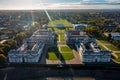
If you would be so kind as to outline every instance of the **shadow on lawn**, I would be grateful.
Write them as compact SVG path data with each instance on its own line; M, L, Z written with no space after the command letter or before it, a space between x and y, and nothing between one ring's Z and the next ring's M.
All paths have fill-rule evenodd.
M55 46L48 49L48 52L54 52L56 56L62 63L62 64L66 64L65 60L63 56L59 50L59 49L56 44ZM46 56L49 57L49 55Z
M67 44L67 46L73 50L77 51L77 50L74 44Z
M56 55L63 64L66 64L65 60L63 56L59 50L59 47L57 47L57 50ZM56 44L56 46L57 46L57 45Z

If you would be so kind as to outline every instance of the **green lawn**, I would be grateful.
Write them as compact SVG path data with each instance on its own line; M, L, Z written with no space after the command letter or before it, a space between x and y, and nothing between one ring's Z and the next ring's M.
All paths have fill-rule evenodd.
M61 54L63 58L63 59L68 60L70 60L74 58L74 53L73 55L72 49L67 46L61 46L60 49Z
M72 23L71 23L64 19L59 19L61 20L55 20L51 22L51 20L48 24L48 26L56 26L56 24L63 24L65 26L72 26Z
M114 54L118 55L120 58L120 52Z
M52 47L48 48L48 52L47 57L48 60L59 60L59 56L61 55L61 59L64 60L70 60L74 58L74 54L73 54L71 49L70 48L66 46L62 46L61 49L62 51L59 52L58 47ZM67 51L66 52L66 50L67 50Z
M74 57L73 53L61 53L62 56L64 60L70 60L74 58Z
M54 28L54 32L57 33L58 33L59 30L56 28Z
M65 40L64 34L60 34L60 41L64 42Z
M48 52L47 57L48 60L59 60L57 56L59 56L54 52Z
M58 47L50 47L49 49L48 47L48 51L47 58L49 60L58 60Z
M70 48L67 46L61 46L60 48L62 52L72 52L71 48Z
M99 47L103 50L107 50L102 46Z
M115 61L120 62L120 58L114 58Z
M65 33L65 29L61 30L60 29L61 33Z
M110 45L106 45L106 47L110 49L112 51L118 51L118 48L114 47L116 46Z
M104 44L109 43L107 41L103 40L99 40L100 42Z

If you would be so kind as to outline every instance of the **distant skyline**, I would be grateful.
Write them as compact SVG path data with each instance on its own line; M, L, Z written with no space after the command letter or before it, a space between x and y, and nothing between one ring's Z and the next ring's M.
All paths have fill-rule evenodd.
M14 10L18 9L16 10L23 9L44 9L42 8L49 9L120 9L120 0L0 0L0 10ZM85 4L86 3L88 4ZM99 3L101 4L98 4Z

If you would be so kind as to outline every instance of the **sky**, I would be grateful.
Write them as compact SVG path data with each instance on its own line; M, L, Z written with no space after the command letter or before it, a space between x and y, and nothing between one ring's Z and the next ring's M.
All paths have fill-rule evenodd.
M3 10L11 10L11 9L13 10L16 9L14 10L19 9L45 9L43 8L50 9L120 9L120 0L0 0L0 9ZM88 4L85 4L86 3ZM101 4L98 4L99 3Z

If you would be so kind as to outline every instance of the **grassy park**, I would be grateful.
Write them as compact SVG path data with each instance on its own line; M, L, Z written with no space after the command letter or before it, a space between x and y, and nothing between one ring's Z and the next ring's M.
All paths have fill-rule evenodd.
M48 48L48 54L47 54L47 58L48 60L59 60L59 56L61 56L61 59L63 59L63 60L70 60L74 58L74 54L72 53L72 50L69 47L65 46L60 47L60 50L58 50L58 47L50 47L50 48ZM60 51L60 52L59 52Z
M60 49L61 52L72 52L71 48L70 48L67 46L61 46Z
M49 60L58 60L59 59L58 56L58 48L56 47L51 47L49 48L48 49L47 59Z
M55 20L51 22L48 23L48 26L53 26L53 27L57 25L58 24L63 24L65 26L72 26L72 23L71 23L64 19L59 19L61 20Z
M107 41L103 40L99 40L100 42L104 44L109 43Z
M118 48L114 47L116 46L110 45L106 45L106 47L110 49L112 51L118 51Z
M65 40L64 34L60 34L60 41L62 42L66 41Z
M60 49L60 51L62 55L65 60L70 60L74 58L74 53L73 55L72 49L67 46L61 46Z
M117 62L120 62L120 52L116 52L118 53L114 53L118 56L118 58L114 57L111 58L113 59Z
M102 46L99 47L103 50L107 50Z

